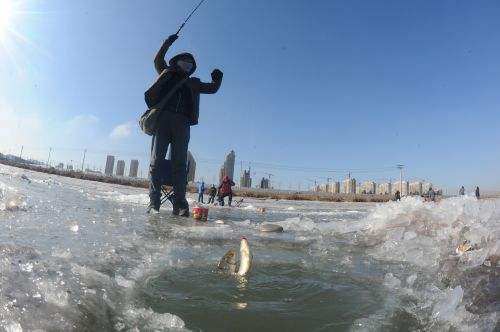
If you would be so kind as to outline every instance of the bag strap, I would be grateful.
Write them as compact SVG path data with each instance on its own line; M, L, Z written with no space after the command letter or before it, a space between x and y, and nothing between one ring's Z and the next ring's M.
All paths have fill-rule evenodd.
M179 88L186 82L189 77L186 77L179 82L164 96L160 102L153 107L151 108L155 108L160 110L160 112L168 101Z

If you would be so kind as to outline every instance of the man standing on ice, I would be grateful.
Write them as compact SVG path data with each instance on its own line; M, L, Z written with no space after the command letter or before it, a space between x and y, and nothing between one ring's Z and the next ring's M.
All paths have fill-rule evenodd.
M171 35L163 44L157 54L154 61L155 68L159 76L154 86L154 90L149 89L146 98L150 98L152 94L155 99L159 100L166 96L172 94L162 108L156 132L153 136L151 151L150 170L150 186L149 191L150 201L148 212L160 210L161 189L160 172L159 167L166 154L169 145L171 145L171 155L174 196L172 200L174 215L189 216L189 206L186 198L187 168L186 170L188 145L190 138L190 126L198 124L200 94L213 94L217 92L221 85L223 74L220 70L216 69L211 73L212 83L202 83L199 78L191 77L196 69L196 61L191 53L181 53L170 59L168 66L165 60L166 53L169 48L178 37L177 35Z
M199 185L198 190L198 202L200 203L204 203L204 198L205 184L203 180Z
M461 186L460 190L459 188L459 194L460 196L464 196L465 194L465 190L464 186Z

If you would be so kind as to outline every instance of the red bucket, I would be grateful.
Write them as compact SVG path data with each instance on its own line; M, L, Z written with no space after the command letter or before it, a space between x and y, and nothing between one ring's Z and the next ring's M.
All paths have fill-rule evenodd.
M209 209L203 207L197 206L192 209L192 214L194 219L201 221L207 221Z

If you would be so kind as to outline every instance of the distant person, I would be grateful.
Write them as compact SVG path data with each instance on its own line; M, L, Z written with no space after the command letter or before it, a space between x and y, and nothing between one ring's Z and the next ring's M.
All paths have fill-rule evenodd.
M199 184L198 191L198 202L200 203L204 203L204 199L205 183L203 181Z
M401 195L399 190L398 189L395 193L395 201L400 201L401 199Z
M232 191L232 187L236 184L226 175L223 179L223 180L219 187L219 202L221 206L224 206L224 198L228 196L228 205L231 206L232 202L233 193Z
M460 186L462 187L459 189L459 195L461 196L465 195L465 190L464 186Z
M196 69L196 63L192 54L184 53L174 56L167 65L165 58L166 53L169 48L178 37L177 35L171 35L163 44L157 54L154 61L155 68L159 76L157 80L145 95L147 105L151 108L160 108L161 112L152 141L150 167L150 187L149 191L150 201L148 212L160 210L161 192L160 165L166 154L169 144L171 145L173 186L174 196L172 200L174 215L189 216L189 207L186 197L187 169L186 170L188 145L190 138L190 126L198 124L200 94L213 94L217 92L222 82L223 73L217 69L212 72L212 83L202 83L199 78L191 77Z
M475 197L478 199L480 199L480 191L478 185L475 190Z
M433 187L430 187L427 194L428 200L434 202L436 197L436 193L435 192L432 188Z
M209 190L209 197L208 204L213 204L215 201L215 197L217 194L217 187L216 189L215 185L212 185Z

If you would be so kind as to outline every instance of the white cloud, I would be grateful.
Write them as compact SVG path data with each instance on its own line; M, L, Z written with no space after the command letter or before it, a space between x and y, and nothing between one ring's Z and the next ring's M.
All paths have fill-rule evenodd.
M97 136L99 132L98 128L99 118L93 115L89 114L80 114L64 122L54 123L54 126L60 125L66 136L74 138L76 141L71 143L73 144L77 142L84 142L88 140ZM67 139L65 143L70 143Z
M115 139L117 140L125 138L130 136L132 132L132 122L128 122L119 125L115 127L112 131L109 136L111 139Z
M97 124L99 122L99 118L93 115L89 114L82 114L76 116L68 121L67 124L70 128L78 129L79 128Z

